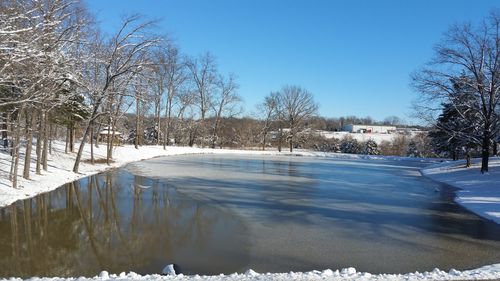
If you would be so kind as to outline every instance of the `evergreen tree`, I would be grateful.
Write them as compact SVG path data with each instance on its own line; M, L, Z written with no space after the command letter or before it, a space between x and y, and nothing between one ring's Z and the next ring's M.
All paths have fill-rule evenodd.
M429 136L436 153L448 156L455 160L459 158L462 151L468 159L470 156L470 150L481 144L482 138L482 133L478 123L480 111L476 107L477 102L475 101L476 97L470 93L466 84L463 83L464 79L461 79L462 82L455 83L455 94L450 102L442 104L443 110L436 122L434 129L429 132Z
M362 151L362 149L356 139L348 138L347 138L343 140L342 141L340 145L340 150L342 153L357 154L361 153Z
M374 140L370 139L365 143L364 151L363 149L363 154L370 155L379 155L380 153L377 143Z
M422 157L422 154L418 148L417 143L413 140L411 140L408 145L407 152L407 156L412 157Z

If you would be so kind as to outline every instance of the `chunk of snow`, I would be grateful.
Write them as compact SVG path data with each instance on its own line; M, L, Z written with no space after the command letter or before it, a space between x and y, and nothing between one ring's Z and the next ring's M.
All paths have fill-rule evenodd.
M162 273L164 275L174 275L175 277L176 273L174 267L174 265L173 264L169 264L163 268Z
M253 276L257 276L258 274L258 273L251 269L248 269L245 273L245 275Z
M324 276L333 276L334 273L333 272L331 269L326 269L328 270L323 270L321 274Z
M109 273L106 271L101 271L99 275L99 278L104 279L109 279Z
M352 267L348 267L350 268L346 268L342 269L341 274L344 275L352 275L356 274L356 269Z

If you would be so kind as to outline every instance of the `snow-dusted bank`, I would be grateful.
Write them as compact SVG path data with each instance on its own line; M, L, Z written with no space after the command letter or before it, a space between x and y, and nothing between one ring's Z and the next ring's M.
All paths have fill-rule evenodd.
M139 275L133 272L116 274L108 274L105 270L97 276L91 278L79 277L77 280L81 281L100 280L195 280L227 281L232 280L254 281L269 280L356 280L358 281L383 280L393 281L400 280L416 281L429 280L492 280L500 278L500 264L495 264L472 270L462 271L452 270L446 272L436 269L430 272L401 274L373 274L362 272L358 272L353 268L347 268L333 271L329 269L321 271L278 273L260 273L250 270L243 274L236 273L228 275L201 276L197 275L192 276L188 275ZM75 278L42 278L34 277L29 280L44 280L48 281L69 280L75 280ZM19 278L9 278L10 281L23 280Z
M114 153L114 161L110 166L103 164L92 165L88 163L89 156L89 146L85 152L79 175L72 172L75 153L64 154L64 142L55 142L53 146L53 153L50 157L49 164L49 171L37 176L33 170L31 180L19 179L19 189L10 188L10 183L7 179L9 169L10 159L8 153L0 152L0 206L6 206L18 200L29 198L38 194L51 191L68 182L132 162L160 156L187 154L220 154L286 155L309 156L354 159L383 159L404 160L409 158L326 153L307 151L298 151L294 153L271 151L204 149L185 147L169 147L165 150L160 146L145 146L138 149L128 145L115 148ZM116 275L103 272L98 276L90 278L78 278L78 280L449 280L500 279L500 264L494 264L476 269L463 271L452 270L446 272L436 269L430 272L399 274L374 274L358 272L353 268L293 273L257 273L251 270L243 274L217 275L213 276L183 275L172 276L150 275L140 275L133 273L123 273ZM437 164L422 170L423 174L436 180L462 189L457 192L457 202L482 216L500 223L500 158L492 158L491 163L490 173L481 176L478 169L478 161L474 161L474 167L466 170L463 162L445 162ZM105 158L105 147L95 148L95 157L100 160ZM33 278L31 280L73 280L76 278ZM21 280L13 278L9 280Z
M472 167L468 168L465 167L465 161L447 161L426 168L422 170L423 174L435 180L452 186L457 188L455 201L464 207L482 217L496 222L500 224L500 157L490 158L489 172L484 174L480 174L480 159L474 159Z

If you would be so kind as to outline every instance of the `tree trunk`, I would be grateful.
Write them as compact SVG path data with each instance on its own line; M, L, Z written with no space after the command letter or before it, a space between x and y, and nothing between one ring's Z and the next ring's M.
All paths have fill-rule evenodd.
M20 134L21 136L21 114L23 110L22 107L18 111L16 125L16 129L13 146L12 161L10 177L10 179L12 183L13 188L17 188L17 178L18 174L19 158Z
M43 115L41 111L39 112L38 123L38 131L37 136L36 153L36 174L40 175L41 173L41 162L42 138L43 138L42 133L42 128L43 124L42 123Z
M30 116L27 112L27 122L28 120L27 129L27 137L26 135L27 140L25 157L23 174L23 178L28 179L30 178L31 153L32 152L33 132L33 124L35 120L35 115L32 111Z
M54 130L53 125L51 122L49 125L49 154L52 155L52 144L54 132L53 132Z
M292 137L290 137L289 142L289 148L290 152L293 152L293 142Z
M278 131L278 151L281 152L282 150L282 128L280 127Z
M74 166L73 167L73 172L78 173L79 167L79 166L83 152L84 147L91 128L90 123L90 121L94 121L97 117L97 112L100 106L102 99L99 99L94 106L90 119L89 123L86 127L85 131L82 137L82 140L80 144L78 152L76 157Z
M48 117L48 113L46 113L42 115L43 120L43 141L42 156L42 160L43 170L46 171L48 170L48 155L49 139L48 134L49 136L48 127L48 121L49 123Z
M71 122L70 125L69 145L69 148L70 152L74 152L74 141L75 141L74 139L75 127L73 122Z
M170 138L171 122L171 108L169 107L167 111L167 117L166 124L165 137L164 148L165 150L165 145L170 145L169 142L170 142Z
M90 130L90 144L91 160L91 164L93 165L95 164L94 153L93 141L94 137L93 121L90 121L89 125L91 129Z
M220 121L220 116L217 116L215 121L214 128L212 136L212 140L211 147L213 149L215 149L215 146L218 135L218 129Z
M2 120L2 125L0 129L1 133L2 144L7 151L8 147L8 127L7 125L9 121L9 114L7 113L2 113L1 117L3 121Z
M489 129L486 129L483 134L482 152L482 156L481 173L489 172L488 171L488 166L489 156L490 144L491 138ZM489 127L488 124L486 124L484 125L488 128Z
M65 146L65 154L68 154L69 144L69 129L70 128L66 127L66 131Z
M95 145L96 148L99 148L100 134L102 125L100 122L98 123L99 125L97 129L97 133Z
M470 168L471 166L471 158L470 149L468 146L466 149L466 168Z
M262 151L265 151L266 140L267 132L265 132L263 133L262 144Z
M494 156L498 156L498 143L499 142L495 141L493 143L493 154Z
M140 132L139 123L139 117L140 105L140 101L138 97L136 97L136 120L135 124L136 128L136 134L134 142L134 145L135 149L138 149L139 143L139 130Z
M107 137L106 148L106 164L109 165L110 165L111 151L111 129L112 131L111 124L111 120L109 120L108 125Z

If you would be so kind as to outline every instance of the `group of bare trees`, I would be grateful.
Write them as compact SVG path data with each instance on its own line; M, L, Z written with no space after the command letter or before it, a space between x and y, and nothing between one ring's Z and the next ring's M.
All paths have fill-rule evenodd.
M198 144L216 146L224 118L238 113L240 98L237 93L238 85L234 75L223 76L218 72L215 58L208 53L195 58L182 54L174 43L166 36L160 36L154 32L155 22L149 21L138 15L124 17L118 29L108 35L101 33L82 3L71 0L42 0L12 1L0 1L0 129L3 146L12 154L10 177L13 187L17 187L19 161L24 160L23 177L29 180L33 153L36 154L36 173L47 170L52 138L66 129L66 152L76 154L73 171L78 173L85 146L90 145L90 162L94 163L94 147L99 146L99 138L105 132L106 162L110 163L118 132L116 128L126 113L136 111L135 140L136 147L141 146L144 127L144 116L153 114L157 131L155 143L166 146L175 141L176 132L182 132L182 136L188 135L190 145ZM75 145L77 140L81 140L76 152Z
M84 110L75 104L77 92L75 86L81 84L76 67L83 56L86 28L89 18L79 3L60 0L52 1L0 1L0 108L2 128L2 138L5 146L8 142L8 133L12 134L12 161L10 177L15 188L17 183L21 136L26 145L23 174L24 179L30 177L32 145L36 136L36 173L40 173L42 168L46 171L49 146L48 140L52 124L58 111L66 111L69 121L83 117L74 113ZM74 91L74 95L67 94ZM68 127L72 122L67 122Z
M469 23L453 25L446 34L445 32L444 39L435 47L435 56L427 66L412 76L413 84L420 93L422 98L417 106L417 111L423 119L434 122L436 129L448 136L440 139L447 143L459 141L460 145L466 147L472 145L480 147L482 160L481 173L488 172L488 160L492 152L492 147L496 148L499 137L500 121L499 95L500 87L500 13L493 12L476 27ZM440 118L436 118L436 112L443 112Z

